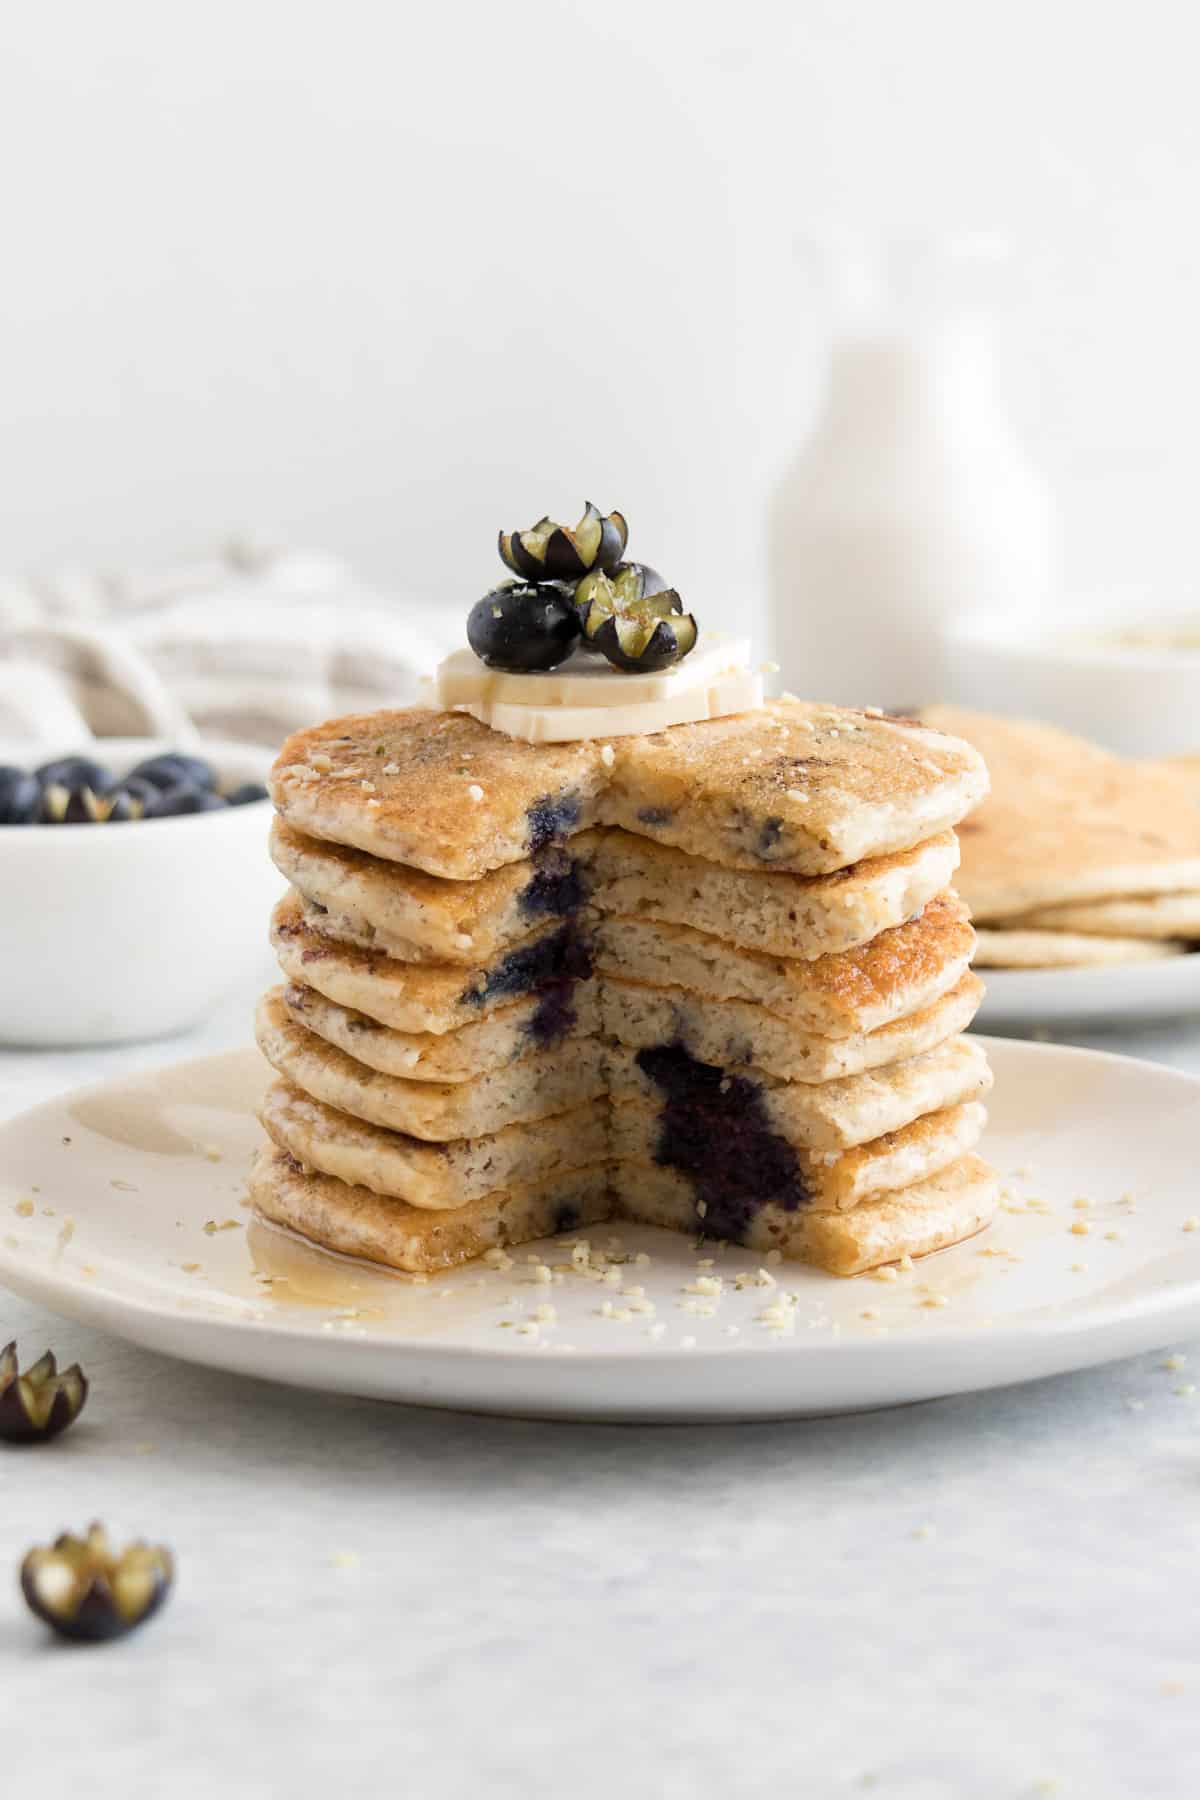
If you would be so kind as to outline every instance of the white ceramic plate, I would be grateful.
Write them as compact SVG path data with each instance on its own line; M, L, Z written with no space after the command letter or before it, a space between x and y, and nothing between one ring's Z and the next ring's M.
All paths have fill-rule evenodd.
M256 1052L239 1052L85 1090L12 1120L0 1133L0 1282L60 1312L172 1356L287 1383L401 1401L534 1416L674 1421L786 1417L883 1406L1021 1381L1140 1352L1200 1331L1200 1234L1185 1225L1195 1207L1195 1147L1200 1131L1200 1080L1154 1065L1082 1050L993 1040L989 1045L997 1080L986 1150L1005 1178L1011 1206L984 1235L887 1279L840 1280L793 1266L774 1268L760 1286L757 1257L646 1229L600 1227L589 1235L598 1249L615 1238L650 1261L614 1263L607 1281L575 1272L566 1239L519 1252L506 1272L477 1265L422 1284L322 1255L254 1221L242 1205L245 1169L260 1134L252 1110L266 1075ZM537 1309L550 1306L555 1321L536 1325ZM570 1267L537 1279L541 1263ZM720 1297L697 1292L718 1276Z
M979 969L987 991L977 1021L989 1029L1067 1025L1113 1026L1200 1013L1200 953L1157 961L1070 969Z

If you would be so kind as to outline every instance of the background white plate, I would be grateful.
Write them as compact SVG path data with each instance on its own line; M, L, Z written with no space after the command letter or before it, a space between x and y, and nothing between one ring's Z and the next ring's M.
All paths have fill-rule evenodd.
M540 1416L680 1420L794 1416L893 1404L1029 1379L1141 1351L1200 1328L1200 1231L1192 1232L1200 1080L1151 1064L1085 1051L996 1040L989 1044L997 1081L987 1152L1004 1176L1011 1206L988 1232L887 1281L867 1276L847 1282L788 1265L759 1278L757 1257L642 1228L598 1228L589 1235L597 1248L615 1237L652 1260L614 1264L606 1281L563 1270L538 1280L539 1251L521 1250L505 1272L476 1265L422 1284L324 1256L252 1220L242 1204L245 1169L259 1135L252 1108L266 1076L256 1051L237 1052L82 1091L39 1108L0 1129L0 1282L72 1317L187 1360L300 1385L418 1403ZM569 1239L542 1246L547 1265L570 1263ZM538 1307L553 1307L554 1323L534 1324ZM720 1297L693 1291L719 1276Z
M978 969L987 991L977 1021L990 1029L1077 1024L1116 1029L1122 1025L1200 1014L1200 953L1157 961L1068 969Z

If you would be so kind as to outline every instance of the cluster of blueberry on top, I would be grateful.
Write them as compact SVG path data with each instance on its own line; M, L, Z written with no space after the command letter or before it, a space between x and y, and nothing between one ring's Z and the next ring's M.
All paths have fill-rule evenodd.
M267 790L260 783L244 783L223 794L219 791L217 774L205 759L181 752L168 752L146 759L121 778L96 761L79 755L55 759L30 772L11 766L0 766L0 825L102 823L167 817L221 810L266 798Z
M684 612L682 599L649 564L622 561L628 538L627 520L616 510L605 517L589 502L575 527L564 527L546 516L525 532L499 533L500 558L518 579L491 588L472 608L466 625L470 647L487 666L513 672L543 672L557 667L577 648L603 655L613 667L629 672L657 672L685 658L695 644L698 632L693 615Z

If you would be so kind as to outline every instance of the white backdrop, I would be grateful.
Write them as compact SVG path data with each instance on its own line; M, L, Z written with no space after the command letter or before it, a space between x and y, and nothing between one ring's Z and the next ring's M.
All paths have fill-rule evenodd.
M791 0L712 4L461 0L441 6L210 0L203 6L76 2L5 10L0 21L0 139L4 178L2 569L171 558L244 524L344 551L377 581L453 604L488 577L494 530L592 499L632 515L633 549L668 571L706 618L746 619L759 600L765 487L807 419L820 345L819 320L792 247L798 231L833 223L896 231L996 226L1020 244L1020 277L1002 339L1012 409L1061 498L1074 593L1147 590L1157 604L1193 598L1193 426L1199 390L1200 242L1195 227L1200 148L1194 101L1198 14L1187 2L1099 8L1080 0Z

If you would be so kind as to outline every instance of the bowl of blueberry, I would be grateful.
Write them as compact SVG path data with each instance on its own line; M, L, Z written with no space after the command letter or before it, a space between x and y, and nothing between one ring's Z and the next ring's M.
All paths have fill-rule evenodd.
M106 739L51 755L0 743L0 1043L43 1046L117 1043L164 1035L196 1025L227 993L255 978L263 962L261 919L281 887L265 850L270 811L264 780L272 754L256 746L207 742L198 750L154 741Z

